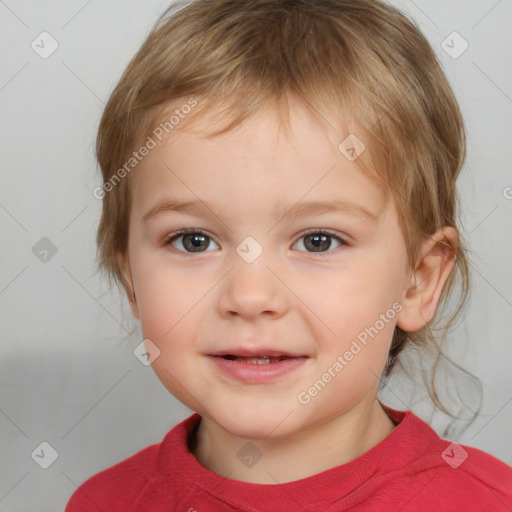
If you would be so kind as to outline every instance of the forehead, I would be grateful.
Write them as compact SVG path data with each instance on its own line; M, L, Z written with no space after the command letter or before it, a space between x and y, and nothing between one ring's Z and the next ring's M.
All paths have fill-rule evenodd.
M342 116L323 118L300 102L291 102L288 123L283 123L274 104L268 103L240 125L228 132L218 135L211 134L225 123L221 109L184 126L178 126L152 149L133 174L132 195L134 204L147 209L170 194L191 200L208 198L220 206L228 196L231 202L246 205L261 199L292 203L300 200L341 199L361 200L378 208L386 198L386 191L362 169L361 163L371 161L366 148L356 160L349 159L346 150L356 133L363 133L351 119Z

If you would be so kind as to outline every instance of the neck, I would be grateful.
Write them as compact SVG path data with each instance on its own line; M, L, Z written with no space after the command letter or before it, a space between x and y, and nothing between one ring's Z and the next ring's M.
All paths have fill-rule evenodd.
M249 440L231 435L214 422L203 417L198 428L191 450L199 462L208 469L221 476L244 482L263 484L285 483L309 477L331 468L350 462L365 453L384 439L391 433L395 426L378 402L374 400L370 405L359 404L349 411L319 424L285 438L273 439ZM264 455L265 463L246 467L236 458L236 453L249 441Z

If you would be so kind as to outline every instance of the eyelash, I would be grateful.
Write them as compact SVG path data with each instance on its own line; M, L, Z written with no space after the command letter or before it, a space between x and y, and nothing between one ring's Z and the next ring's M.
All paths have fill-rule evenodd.
M317 252L311 251L299 251L321 256L325 256L331 254L336 250L349 245L343 238L329 230L323 229L316 229L312 228L304 232L298 237L297 241L311 234L318 234L327 235L335 239L341 243L340 247L330 250ZM175 240L187 234L200 234L213 241L213 238L201 229L189 228L173 233L164 239L164 246L169 246ZM203 253L210 251L189 252L176 249L178 252L190 255Z

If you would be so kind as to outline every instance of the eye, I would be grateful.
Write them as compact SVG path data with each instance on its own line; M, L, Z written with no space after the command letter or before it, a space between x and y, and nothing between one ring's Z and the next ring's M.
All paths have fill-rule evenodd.
M209 246L210 242L215 243L207 234L200 230L194 229L185 229L187 230L182 230L171 235L165 240L165 245L170 245L182 252L189 253L207 252L207 250L202 250Z
M189 253L194 253L207 252L213 249L208 249L212 241L218 247L218 245L204 232L197 229L185 229L177 232L168 236L163 244L170 245L182 252ZM328 231L324 230L313 229L303 234L296 244L302 244L305 248L306 252L321 253L332 252L332 250L347 244L342 238ZM333 239L338 245L333 248Z
M333 252L327 250L332 249L332 241L335 240L338 244L335 248L346 245L345 241L338 236L325 230L310 230L302 235L300 239L295 244L300 244L303 238L302 246L306 247L306 252L314 252L318 253Z

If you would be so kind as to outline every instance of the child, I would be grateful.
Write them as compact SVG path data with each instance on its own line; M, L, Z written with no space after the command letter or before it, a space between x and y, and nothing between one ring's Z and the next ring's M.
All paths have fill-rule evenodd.
M94 193L104 201L98 236L100 264L125 288L133 315L140 320L148 360L165 387L195 413L169 431L163 440L86 480L70 498L65 511L189 511L506 511L512 508L512 468L480 450L441 439L430 426L410 411L396 411L377 400L380 378L389 376L405 346L435 347L430 327L461 276L463 292L467 291L468 265L457 225L456 180L464 159L464 128L459 108L431 47L415 25L393 7L376 0L194 0L168 9L126 70L110 98L99 127L97 153L105 184Z

